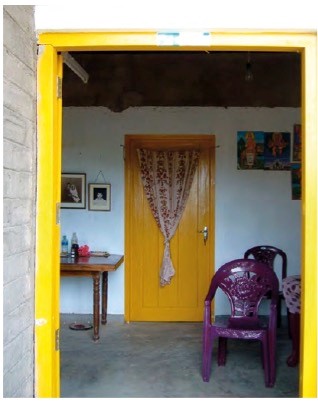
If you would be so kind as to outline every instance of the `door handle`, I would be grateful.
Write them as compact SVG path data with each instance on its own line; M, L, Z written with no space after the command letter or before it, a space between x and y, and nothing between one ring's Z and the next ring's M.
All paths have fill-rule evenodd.
M208 227L206 226L202 229L204 230L200 230L199 233L203 233L203 236L204 244L205 246L208 238Z

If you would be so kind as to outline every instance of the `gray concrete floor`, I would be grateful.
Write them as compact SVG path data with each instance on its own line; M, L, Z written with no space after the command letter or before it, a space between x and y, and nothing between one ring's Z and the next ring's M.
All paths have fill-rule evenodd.
M63 315L61 317L61 398L166 398L211 398L218 397L243 398L266 397L270 398L283 397L298 398L298 368L289 368L285 361L291 350L291 343L288 335L286 322L278 329L277 348L277 375L275 388L265 388L264 377L261 361L260 343L237 340L229 341L227 364L218 368L214 351L210 383L202 382L201 370L202 323L170 323L136 322L128 324L124 323L123 316L110 315L106 326L101 326L99 342L92 342L92 330L76 331L69 329L69 324L74 322L81 323L92 322L92 315Z

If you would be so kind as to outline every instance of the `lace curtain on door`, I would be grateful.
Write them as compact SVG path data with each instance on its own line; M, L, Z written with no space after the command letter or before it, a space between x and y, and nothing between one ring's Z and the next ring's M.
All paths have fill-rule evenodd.
M199 154L199 150L166 151L141 149L137 149L143 186L147 198L153 215L164 238L164 253L160 273L160 283L162 287L168 284L175 273L171 258L170 249L170 241L174 234L177 228L186 204L195 172L198 164Z

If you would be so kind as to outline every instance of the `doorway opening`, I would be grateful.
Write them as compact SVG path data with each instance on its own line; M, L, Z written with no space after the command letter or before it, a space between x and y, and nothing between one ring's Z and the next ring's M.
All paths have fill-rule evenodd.
M68 51L76 50L76 47L81 45L83 48L83 43L78 43L76 39L76 34L72 34L71 39L68 43L62 46L55 41L54 34L48 34L48 36L44 35L40 39L40 41L44 46L49 43L54 45L54 50L59 51L63 48L64 51L67 48ZM303 261L302 266L309 269L311 270L309 266L306 262L309 257L308 252L312 257L312 251L314 255L316 255L312 241L314 241L315 237L308 240L308 242L303 243L304 248L303 257ZM315 106L315 100L312 101L314 102L309 105L309 101L305 103L305 108L302 113L306 117L301 120L305 128L304 132L307 132L307 127L311 125L314 129L315 134L315 126L314 122L310 118L310 113L308 114L308 109L312 110L311 106ZM53 52L49 52L50 61L47 65L46 68L53 77L57 75L57 64L58 63L54 64L57 59L57 53ZM243 38L238 48L246 50L246 46L257 49L258 47L264 50L260 44L257 44L257 40L251 34L250 41ZM309 188L309 193L315 194L316 188L316 183L314 183L315 177L310 177L306 176L306 181L304 185ZM306 139L306 147L305 149L307 161L307 164L309 159L312 163L314 161L313 154L313 150L310 151L309 145L311 138L309 135ZM313 44L299 40L298 45L295 45L293 50L297 50L302 49L308 47L311 49L314 47ZM313 91L310 91L309 86L305 85L307 81L303 79L304 84L306 89L305 92L305 98L315 99ZM315 214L314 200L310 197L306 199L306 205L310 208L305 210L308 212L312 209L313 213ZM303 76L308 74L310 78L314 78L311 82L316 82L313 70L309 69L303 72ZM282 37L274 43L278 47L276 48L282 47L285 51L286 42L282 41ZM314 64L313 60L315 55L315 50L310 57L310 52L305 55L309 58L309 66ZM303 223L304 227L312 226L312 223L308 221L308 216L305 214ZM51 265L52 268L56 268L58 262L58 258L54 257L56 258L52 258ZM272 41L273 39L269 37L268 40L268 48L272 47L273 45ZM304 345L308 339L308 344L310 343L310 339L303 338L303 348L307 348ZM302 366L303 372L307 373L306 372L306 361L304 361ZM311 375L306 376L306 373L302 377L306 382ZM40 177L39 185L39 189L41 194L42 181ZM53 97L49 102L49 106L53 105ZM51 174L54 172L56 176L56 168L53 167ZM90 50L90 46L91 45L87 44L85 49ZM56 188L60 187L59 186L59 180L56 181ZM303 304L306 301L306 294L304 294ZM143 47L143 39L141 39L140 46ZM305 326L306 320L306 314L303 318ZM53 123L51 128L52 130L52 135L54 132ZM228 47L225 45L219 44L219 46ZM105 50L109 50L106 48L109 46L105 45ZM56 197L58 202L58 191ZM55 107L48 107L52 110ZM52 248L52 254L54 254L54 250ZM43 280L42 284L47 284ZM53 150L59 152L58 149ZM41 340L38 344L41 345ZM46 61L48 60L42 60L42 62ZM39 129L41 133L41 126ZM38 334L40 337L41 335L39 332ZM45 143L42 145L47 146ZM258 43L264 43L263 41ZM306 278L305 274L303 278ZM303 383L302 381L301 385L302 387ZM310 191L311 188L313 192ZM44 227L46 225L43 223ZM152 46L155 48L155 45ZM41 219L41 216L38 217ZM115 40L116 43L116 37Z

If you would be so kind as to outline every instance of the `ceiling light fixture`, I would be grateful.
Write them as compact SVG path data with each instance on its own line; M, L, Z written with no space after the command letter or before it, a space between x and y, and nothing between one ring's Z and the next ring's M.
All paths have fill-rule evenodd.
M248 52L247 55L247 59L245 75L245 81L249 82L253 81L254 77L253 76L252 69L252 65L250 59L250 52Z
M89 78L89 75L80 65L68 52L61 52L61 53L63 57L63 62L78 76L82 79L84 83L87 83Z

